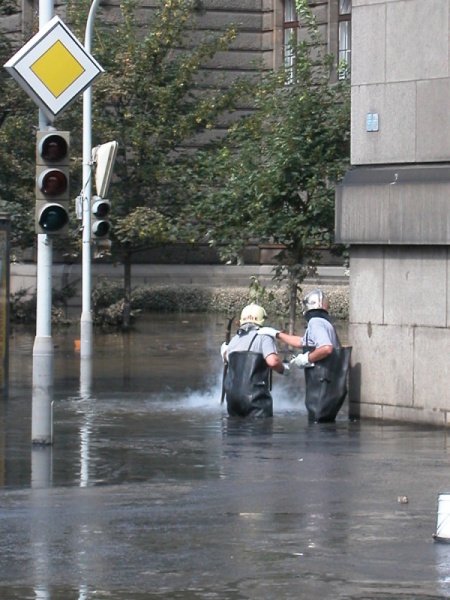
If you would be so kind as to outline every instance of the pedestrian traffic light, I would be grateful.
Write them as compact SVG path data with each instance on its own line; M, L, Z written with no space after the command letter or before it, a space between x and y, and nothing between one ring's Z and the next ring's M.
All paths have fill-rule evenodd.
M35 229L36 233L40 234L61 235L66 233L69 220L68 205L70 194L69 186L70 138L69 132L63 131L38 131L36 149L36 196Z
M111 205L109 200L94 195L91 200L91 207L92 221L91 225L92 239L94 241L108 238L111 227L109 219L109 214Z

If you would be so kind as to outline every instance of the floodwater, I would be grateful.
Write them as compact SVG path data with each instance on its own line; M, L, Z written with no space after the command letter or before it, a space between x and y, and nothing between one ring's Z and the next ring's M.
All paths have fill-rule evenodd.
M434 543L438 494L450 489L450 465L447 432L436 428L348 420L345 404L335 424L308 425L303 399L303 382L300 370L287 377L274 375L274 418L252 421L228 419L220 399L222 366L219 351L227 320L221 316L156 314L140 319L132 334L96 334L90 389L80 378L80 360L74 348L78 327L55 333L54 445L47 448L31 447L31 397L33 333L16 331L11 340L10 396L0 406L0 600L120 600L170 599L203 600L429 599L450 598L450 544Z

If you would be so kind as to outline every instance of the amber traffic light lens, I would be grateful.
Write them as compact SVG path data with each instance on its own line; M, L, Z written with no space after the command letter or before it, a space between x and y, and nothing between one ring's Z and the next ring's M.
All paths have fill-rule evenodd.
M67 175L63 171L56 169L50 169L42 173L39 182L39 187L43 194L51 197L56 196L63 194L67 191L68 185Z

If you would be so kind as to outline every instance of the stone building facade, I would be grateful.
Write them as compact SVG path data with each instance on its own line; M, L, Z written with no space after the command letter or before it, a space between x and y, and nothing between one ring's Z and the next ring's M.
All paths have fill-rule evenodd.
M267 69L277 68L284 60L289 61L284 51L286 41L290 35L300 35L295 8L295 0L203 0L204 12L198 19L198 31L221 31L231 24L236 24L239 33L229 52L219 54L207 67L208 71L215 72L231 79L245 72L254 72L255 62L262 59ZM351 49L351 0L310 0L309 4L314 11L328 51L338 58L349 61ZM39 6L39 0L17 0L17 12L3 18L0 23L1 29L8 32L20 45L30 37L33 29L36 25ZM96 16L112 23L117 16L120 0L101 0ZM145 24L154 9L161 3L157 0L140 0L138 11L139 21ZM65 2L54 0L55 12L64 18Z

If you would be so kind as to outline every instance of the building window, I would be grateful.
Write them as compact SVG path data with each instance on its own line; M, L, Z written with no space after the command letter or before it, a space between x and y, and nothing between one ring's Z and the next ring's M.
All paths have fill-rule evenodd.
M328 0L328 22L320 22L319 26L328 26L328 40L327 49L335 58L336 70L333 74L333 79L337 77L344 79L350 76L351 58L351 22L352 0ZM301 38L300 29L300 24L297 13L295 0L282 0L283 28L283 63L290 76L291 81L295 78L295 57L293 48ZM311 2L310 6L317 16L323 16L323 12L314 10L316 4L322 6L323 2Z
M339 0L338 11L338 62L339 78L343 79L349 76L351 64L351 0Z
M297 35L299 24L295 4L295 0L284 0L284 9L283 28L284 32L283 49L283 58L285 67L293 76L294 62L293 44L297 43Z

